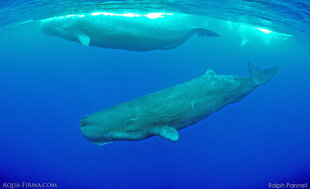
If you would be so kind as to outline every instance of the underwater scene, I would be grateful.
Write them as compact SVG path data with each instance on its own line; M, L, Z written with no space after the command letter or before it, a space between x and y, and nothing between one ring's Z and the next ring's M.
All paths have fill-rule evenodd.
M310 0L303 0L123 0L115 1L93 0L0 0L0 188L119 189L231 189L310 188Z

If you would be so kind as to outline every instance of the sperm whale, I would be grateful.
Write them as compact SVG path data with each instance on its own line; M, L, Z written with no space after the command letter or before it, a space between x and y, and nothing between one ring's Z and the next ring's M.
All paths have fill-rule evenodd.
M146 51L172 49L177 47L183 43L193 35L216 37L220 35L208 29L208 21L205 17L181 13L131 13L92 12L92 13L75 15L68 15L50 18L41 20L40 24L42 32L48 35L62 38L68 40L78 42L86 46L95 46L105 48L130 50L131 51Z
M229 104L238 102L253 91L257 87L271 80L277 72L277 67L261 70L249 62L250 77L241 77L229 75L217 75L212 70L208 70L205 74L195 79L139 98L114 106L93 114L83 117L80 122L80 127L83 134L89 141L97 145L101 145L116 141L129 140L140 140L148 138L152 136L160 136L176 142L179 138L178 130L191 125L206 118Z

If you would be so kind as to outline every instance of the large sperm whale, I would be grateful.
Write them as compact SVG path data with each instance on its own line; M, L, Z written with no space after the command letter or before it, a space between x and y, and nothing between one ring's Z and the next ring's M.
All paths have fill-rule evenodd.
M59 37L71 41L75 41L87 46L93 46L116 49L123 49L133 51L145 51L171 49L177 47L183 43L194 34L198 34L200 36L219 36L215 32L208 30L208 21L205 17L180 13L141 13L139 14L130 12L126 13L95 12L86 14L60 16L41 20L41 30L46 34Z
M275 67L271 68L262 71L249 62L249 70L251 75L248 77L242 77L227 75L217 75L212 70L208 70L204 75L192 80L127 102L108 108L104 110L82 118L80 122L80 127L83 134L89 141L97 145L101 145L112 142L126 140L132 141L145 139L154 136L160 136L173 141L177 141L179 137L178 130L191 125L209 116L213 113L220 110L226 105L238 102L253 91L257 87L267 82L273 78L279 68Z

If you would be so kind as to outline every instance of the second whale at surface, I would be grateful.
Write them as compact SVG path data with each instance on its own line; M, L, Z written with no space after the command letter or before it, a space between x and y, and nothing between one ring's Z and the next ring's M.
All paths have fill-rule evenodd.
M41 20L41 30L46 34L63 38L71 41L75 41L87 46L94 46L106 48L130 50L131 51L146 51L171 49L177 47L183 43L193 35L216 37L220 35L208 29L208 19L202 16L179 13L123 13L95 12L93 13L61 16L47 19Z

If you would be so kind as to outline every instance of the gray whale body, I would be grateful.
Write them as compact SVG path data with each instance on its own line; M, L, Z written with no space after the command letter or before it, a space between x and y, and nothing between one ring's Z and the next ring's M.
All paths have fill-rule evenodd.
M138 98L106 109L102 111L87 116L81 119L80 124L80 129L87 140L97 145L101 145L116 141L121 141L125 140L132 141L140 140L148 138L152 136L161 136L173 141L177 141L179 137L178 130L191 125L206 118L215 112L220 110L226 105L238 102L253 91L256 87L265 83L272 79L277 72L277 67L270 68L262 71L249 62L250 77L242 77L227 75L217 75L212 70L208 70L204 75L187 82L150 94Z
M78 42L86 46L95 46L105 48L130 50L131 51L141 51L162 50L175 48L183 43L193 35L197 34L200 36L208 36L215 37L219 35L212 31L208 30L208 20L204 17L174 12L176 13L119 13L95 12L93 13L74 15L68 15L41 20L41 29L45 34L62 38L68 40Z

